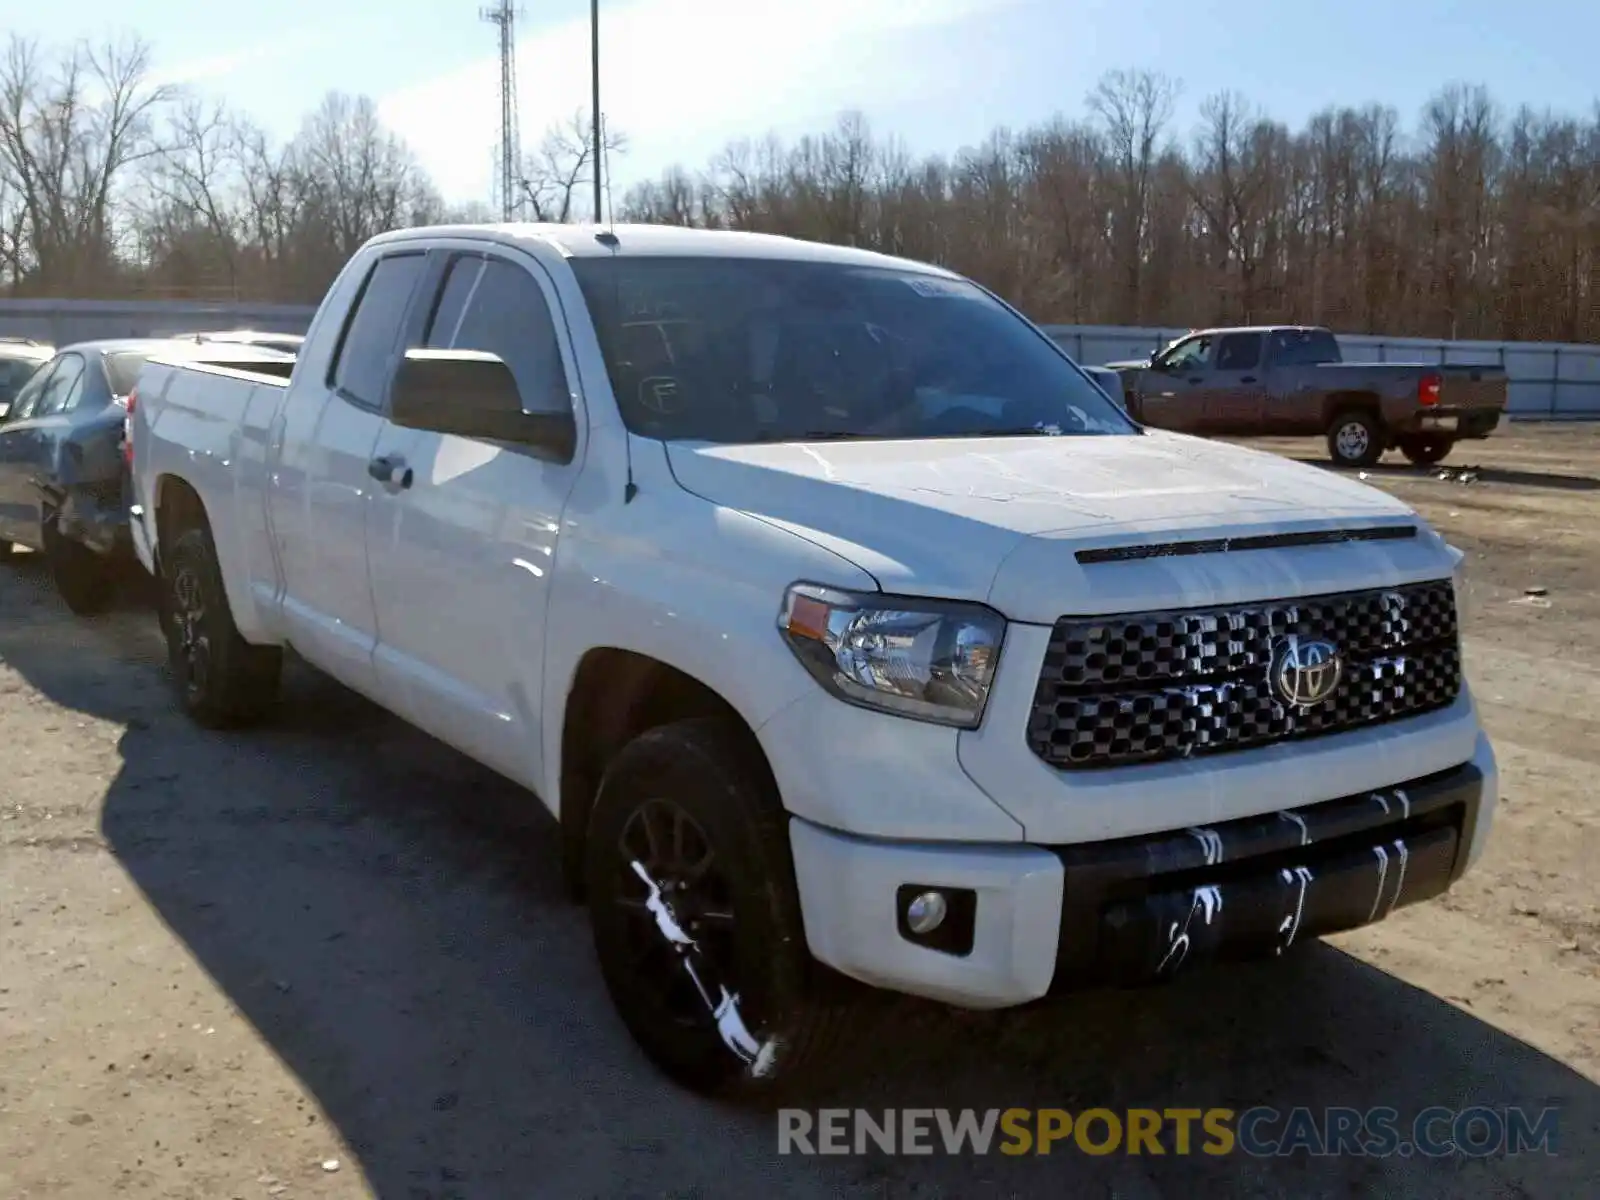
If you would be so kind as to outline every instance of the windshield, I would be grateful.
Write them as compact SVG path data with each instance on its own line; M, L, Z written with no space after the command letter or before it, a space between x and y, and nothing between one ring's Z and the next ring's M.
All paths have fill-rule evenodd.
M593 315L610 377L628 429L649 438L740 442L866 438L899 439L1056 434L1137 434L1139 429L1056 346L972 283L909 271L796 261L700 257L696 258L580 258L569 260Z

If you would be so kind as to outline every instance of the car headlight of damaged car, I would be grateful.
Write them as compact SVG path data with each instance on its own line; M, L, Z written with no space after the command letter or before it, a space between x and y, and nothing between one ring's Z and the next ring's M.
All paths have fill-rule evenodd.
M787 590L778 625L797 658L823 687L847 702L916 719L963 728L975 728L982 719L1006 625L1003 617L983 605L866 593L852 593L798 583Z

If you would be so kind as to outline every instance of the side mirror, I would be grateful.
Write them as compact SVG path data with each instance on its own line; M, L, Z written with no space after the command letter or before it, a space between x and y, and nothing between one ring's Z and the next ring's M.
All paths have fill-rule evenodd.
M518 386L509 368L498 356L481 351L408 349L395 375L390 394L390 421L400 427L528 446L562 462L570 461L576 449L576 423L572 413L525 413Z

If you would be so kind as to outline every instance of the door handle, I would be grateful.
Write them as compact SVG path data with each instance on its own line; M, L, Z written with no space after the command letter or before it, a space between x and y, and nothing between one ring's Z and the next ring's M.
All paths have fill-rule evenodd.
M373 458L368 465L368 472L371 477L392 490L402 490L410 488L414 480L413 470L406 465L402 455L386 455Z
M1203 377L1191 377L1186 381L1190 384L1197 385L1203 383Z
M1243 376L1240 382L1246 384L1253 384L1257 382L1256 376Z

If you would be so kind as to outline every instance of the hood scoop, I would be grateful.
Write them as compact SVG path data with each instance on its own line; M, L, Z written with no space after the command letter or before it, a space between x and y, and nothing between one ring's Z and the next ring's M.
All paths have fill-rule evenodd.
M1418 530L1415 525L1394 524L1369 527L1320 530L1092 548L1076 551L1075 559L1084 565L1255 550L1264 550L1358 542L1398 541L1417 538Z

